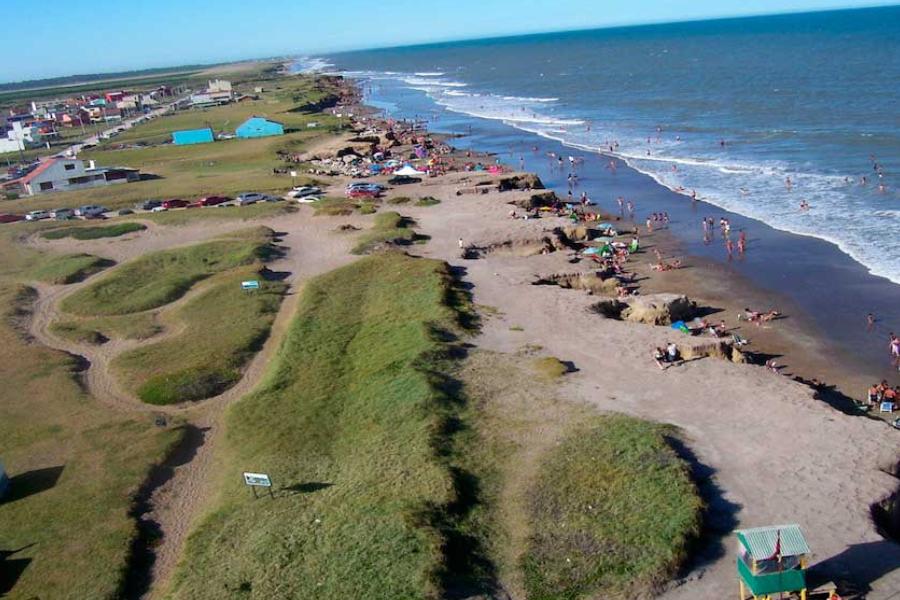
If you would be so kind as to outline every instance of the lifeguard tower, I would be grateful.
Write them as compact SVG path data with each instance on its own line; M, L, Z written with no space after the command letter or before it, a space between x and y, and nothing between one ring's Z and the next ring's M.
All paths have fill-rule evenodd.
M740 530L736 532L738 543L737 568L740 590L740 600L746 600L748 590L754 600L774 600L773 594L798 594L801 600L807 600L806 569L810 550L798 525L781 525Z

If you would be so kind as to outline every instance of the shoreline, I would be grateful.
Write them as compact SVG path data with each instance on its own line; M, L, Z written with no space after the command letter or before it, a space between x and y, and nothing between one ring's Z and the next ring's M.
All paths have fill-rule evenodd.
M820 293L820 299L833 299L826 288L834 279L826 273L805 282L791 282L791 273L767 272L767 262L805 251L808 260L793 270L793 275L822 270L821 265L808 264L821 259L827 265L837 264L842 276L859 288L873 280L878 288L889 291L875 314L891 316L894 296L900 302L900 287L881 277L874 276L831 243L812 237L788 233L701 201L695 202L657 182L654 178L624 163L613 174L603 167L610 157L601 153L581 155L585 163L577 169L581 181L573 190L575 198L584 190L603 213L616 213L615 198L620 195L636 201L636 221L642 222L641 216L661 207L672 215L671 227L655 235L670 255L683 256L694 268L665 273L666 277L653 276L646 290L682 293L722 311L729 327L741 326L740 334L758 342L750 350L775 359L783 373L811 385L826 402L845 412L854 412L853 401L863 401L867 387L885 378L892 386L900 382L900 375L889 364L886 333L880 330L892 324L879 323L879 332L858 335L847 322L848 304L819 312L810 306L809 297ZM403 108L403 100L424 94L406 89L399 100L383 101L361 80L349 78L361 91L363 105L396 118L425 119L430 134L451 136L455 148L494 155L515 171L514 162L524 163L524 171L538 174L547 189L565 197L567 168L556 170L545 157L546 151L565 152L567 145L492 120L483 120L446 110L429 120L429 111ZM699 217L709 215L726 218L738 226L733 231L747 228L749 232L748 252L738 261L721 261L721 244L704 245L690 229L700 230ZM748 305L755 310L780 309L787 317L759 328L737 323L736 314ZM868 353L855 352L846 341L868 344ZM825 327L843 322L842 335L830 335ZM878 352L873 336L884 335L884 352ZM815 293L799 298L790 292L805 289ZM866 309L859 311L859 330L863 330ZM645 226L638 224L641 233L645 235ZM794 248L805 241L807 248Z

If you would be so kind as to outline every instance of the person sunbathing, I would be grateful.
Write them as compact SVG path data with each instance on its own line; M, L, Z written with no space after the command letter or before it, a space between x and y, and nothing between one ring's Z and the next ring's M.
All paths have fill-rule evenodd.
M666 368L665 361L666 363L666 356L662 348L658 347L654 351L653 356L654 360L659 368L664 371Z

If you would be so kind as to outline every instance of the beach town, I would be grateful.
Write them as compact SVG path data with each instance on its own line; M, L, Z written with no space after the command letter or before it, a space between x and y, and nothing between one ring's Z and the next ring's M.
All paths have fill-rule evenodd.
M614 156L593 157L559 144L488 151L440 119L407 118L371 104L363 81L336 74L297 73L291 60L226 64L145 89L17 99L5 119L9 147L0 230L4 362L9 385L0 403L0 543L4 572L0 589L11 598L726 598L892 598L900 587L900 405L900 338L877 330L883 361L866 372L830 353L831 343L793 302L731 271L730 262L755 251L756 234L711 211L694 219L697 239L728 254L726 262L692 254L671 228L679 217L639 195L597 194L583 183L601 163L607 177L623 177L628 165ZM881 315L868 314L859 326L876 331Z

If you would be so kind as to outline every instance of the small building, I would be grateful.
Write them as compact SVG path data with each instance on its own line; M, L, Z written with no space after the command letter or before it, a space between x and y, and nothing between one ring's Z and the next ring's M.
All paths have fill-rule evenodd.
M2 189L30 196L56 191L67 191L137 181L141 178L139 170L125 167L96 167L93 161L86 163L82 160L61 157L57 156L41 160L33 164L16 178L1 185Z
M254 138L284 135L284 127L281 123L257 116L253 116L247 120L236 129L236 136L239 138Z
M188 130L175 131L172 135L174 145L188 145L195 144L210 143L214 141L214 134L211 128L207 128Z
M235 96L231 82L223 80L213 80L208 82L208 87L201 92L197 93L191 95L190 100L191 105L196 108L205 108L229 104L235 100Z
M760 600L781 593L799 592L801 599L805 600L807 595L807 586L805 574L810 549L798 525L779 525L781 526L761 527L736 531L738 543L737 566L741 600L745 600L747 589L754 600Z

